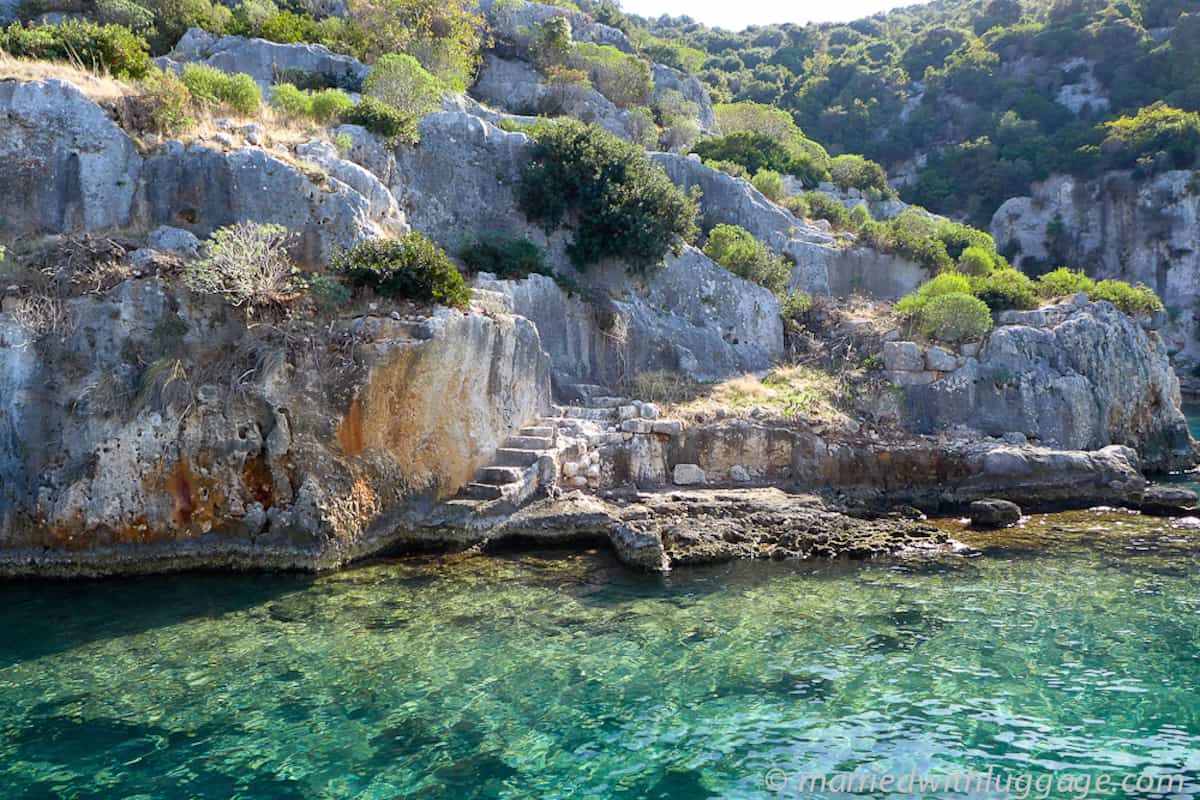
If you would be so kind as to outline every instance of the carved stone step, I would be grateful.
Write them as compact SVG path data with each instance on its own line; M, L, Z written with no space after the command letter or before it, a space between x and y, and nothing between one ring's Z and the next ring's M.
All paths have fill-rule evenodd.
M519 432L520 436L547 438L553 439L557 430L555 426L539 426L522 427Z
M612 396L597 396L586 399L583 403L584 406L591 408L615 408L626 404L628 401L624 398Z
M547 437L521 436L514 436L509 438L505 444L505 449L538 450L546 450L553 449L554 445L554 439Z
M508 466L488 466L480 469L477 474L477 482L494 485L505 485L519 482L523 477L523 472L520 468Z
M590 408L573 406L567 408L565 412L565 417L572 419L583 419L599 421L613 421L618 419L618 412L616 408Z
M499 499L503 496L503 492L500 486L484 483L474 482L466 485L460 492L460 497L483 500L494 500Z
M497 466L516 467L528 467L535 463L539 457L545 453L545 451L534 449L522 449L505 447L497 450L494 461Z

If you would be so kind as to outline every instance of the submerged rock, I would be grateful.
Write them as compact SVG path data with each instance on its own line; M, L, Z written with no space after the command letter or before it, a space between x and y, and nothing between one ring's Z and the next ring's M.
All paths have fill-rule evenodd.
M1162 485L1150 485L1143 491L1139 506L1140 510L1148 514L1160 516L1185 516L1193 513L1197 510L1198 498L1196 491L1181 487Z
M1008 527L1013 525L1020 521L1022 514L1020 507L1016 504L1006 500L994 498L987 498L970 503L969 514L972 525L979 528L990 529Z

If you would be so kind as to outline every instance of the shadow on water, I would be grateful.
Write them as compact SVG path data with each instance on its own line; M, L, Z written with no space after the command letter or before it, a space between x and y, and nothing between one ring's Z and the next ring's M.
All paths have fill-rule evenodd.
M0 582L0 630L5 631L5 644L0 647L0 668L31 659L66 651L94 641L121 637L202 618L215 618L295 594L303 597L317 577L299 573L181 573L172 575L119 577L74 582L26 580ZM284 621L297 616L283 600L270 613ZM45 636L47 627L54 629L54 636Z

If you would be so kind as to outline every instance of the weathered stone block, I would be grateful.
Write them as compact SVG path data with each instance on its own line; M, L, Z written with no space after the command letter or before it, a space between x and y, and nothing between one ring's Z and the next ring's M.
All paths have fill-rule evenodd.
M884 342L882 356L886 369L894 371L922 371L925 367L924 357L921 347L915 342L902 341Z
M706 474L700 467L694 464L676 464L673 471L673 482L677 485L703 485L706 481Z

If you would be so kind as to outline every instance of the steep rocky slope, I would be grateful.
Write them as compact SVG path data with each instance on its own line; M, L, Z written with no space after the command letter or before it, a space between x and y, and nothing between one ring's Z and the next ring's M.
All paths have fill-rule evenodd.
M1166 344L1186 389L1200 391L1200 327L1197 320L1197 304L1200 299L1200 200L1194 172L1177 170L1163 173L1147 180L1137 178L1127 172L1114 172L1090 181L1060 175L1035 185L1032 196L1009 199L992 218L991 229L998 246L1015 252L1014 262L1054 267L1063 264L1078 266L1095 278L1116 278L1147 284L1160 295L1169 313L1163 329Z

